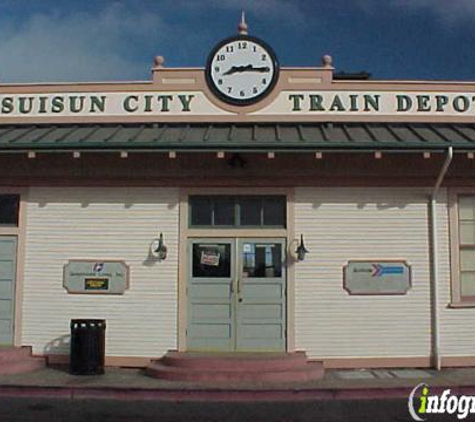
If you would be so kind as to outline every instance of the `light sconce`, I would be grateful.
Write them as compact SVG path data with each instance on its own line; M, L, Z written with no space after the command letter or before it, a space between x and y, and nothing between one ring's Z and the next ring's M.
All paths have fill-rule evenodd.
M303 234L301 234L300 244L298 246L295 252L297 256L297 260L299 261L303 261L305 259L305 255L309 252L304 245Z
M156 258L159 260L165 260L167 256L167 248L164 243L163 238L163 233L160 233L159 239L155 239L152 243L151 248L151 254Z

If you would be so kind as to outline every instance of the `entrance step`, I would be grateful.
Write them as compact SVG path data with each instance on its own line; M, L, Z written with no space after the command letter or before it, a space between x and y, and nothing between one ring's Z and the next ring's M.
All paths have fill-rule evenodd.
M30 372L46 367L46 362L44 357L33 357L31 354L32 352L30 347L9 347L3 348L0 348L0 375L8 375Z
M206 354L202 353L182 353L170 351L160 359L151 362L146 369L146 375L160 379L174 381L207 382L306 382L322 378L324 373L323 363L319 362L308 362L305 352L285 353Z

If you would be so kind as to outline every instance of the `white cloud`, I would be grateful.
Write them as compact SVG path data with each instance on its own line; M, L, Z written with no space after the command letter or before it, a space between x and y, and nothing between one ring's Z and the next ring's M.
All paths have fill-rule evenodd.
M112 79L116 74L123 78L134 78L142 74L146 75L147 69L133 57L132 43L145 42L150 38L157 40L161 38L165 39L167 31L166 25L157 14L129 10L116 2L95 15L91 13L80 13L64 15L54 12L47 14L35 14L26 19L22 24L15 26L5 18L0 20L0 28L9 30L2 30L3 35L0 39L0 77L3 82L68 81L103 80ZM149 67L153 57L149 57Z
M104 2L105 6L98 12L64 12L65 7L47 8L48 2L43 8L31 9L25 6L22 21L18 21L18 0L4 0L3 7L8 6L17 12L10 17L7 13L0 17L0 82L40 82L85 81L149 79L149 71L155 54L169 55L169 66L181 61L189 63L192 55L196 61L196 46L209 44L213 40L211 23L206 21L207 11L236 11L236 28L240 17L240 9L249 12L248 22L252 33L253 18L273 21L276 26L304 26L307 20L301 6L302 1L276 0L155 0L153 8L145 0L133 2L118 0L114 3ZM165 22L162 12L174 18ZM190 31L190 25L199 25L198 30ZM138 55L149 53L147 57ZM30 15L27 10L33 10Z

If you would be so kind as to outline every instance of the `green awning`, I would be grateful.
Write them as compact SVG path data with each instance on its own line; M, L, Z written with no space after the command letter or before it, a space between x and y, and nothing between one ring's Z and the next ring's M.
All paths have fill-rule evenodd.
M405 151L416 150L443 150L450 146L460 150L475 150L475 124L383 123L360 123L248 124L156 124L96 124L66 125L62 124L28 125L0 125L0 152L31 151L58 151L84 150L88 151L121 150L232 151L236 152L251 151L287 151L401 150Z

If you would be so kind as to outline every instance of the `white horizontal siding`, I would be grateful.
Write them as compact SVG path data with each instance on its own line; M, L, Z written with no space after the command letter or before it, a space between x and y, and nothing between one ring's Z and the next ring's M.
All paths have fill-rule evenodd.
M427 189L377 188L297 188L295 196L295 231L297 235L304 234L306 246L310 251L305 260L295 264L295 308L296 348L306 350L313 358L360 357L399 357L430 356L430 281ZM351 296L343 288L343 268L349 260L394 260L405 260L411 265L413 286L406 296Z
M28 204L24 290L22 344L33 346L34 353L69 353L69 321L76 318L102 318L107 320L106 339L106 354L112 356L158 356L177 345L177 293L179 206L177 189L161 188L30 188ZM80 295L68 294L63 287L63 267L69 259L124 260L130 267L130 289L123 295ZM163 232L165 243L168 248L168 258L161 263L148 260L149 247L152 239L157 237L159 232Z

